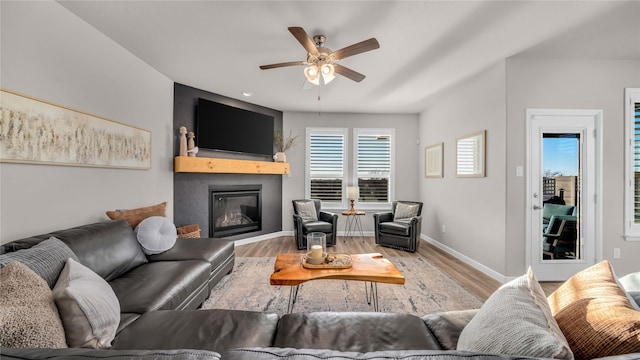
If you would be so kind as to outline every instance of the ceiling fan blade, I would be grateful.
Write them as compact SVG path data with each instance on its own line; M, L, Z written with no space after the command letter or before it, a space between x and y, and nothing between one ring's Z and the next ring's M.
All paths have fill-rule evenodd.
M362 81L366 76L362 74L343 66L339 64L338 64L333 63L335 72L352 80L358 82Z
M292 34L300 43L306 50L309 53L313 55L318 55L318 51L313 40L309 37L305 30L301 27L289 27L288 29Z
M351 56L372 50L379 48L380 46L378 42L375 38L370 38L370 39L351 45L333 52L332 55L338 60Z
M307 63L303 61L292 61L294 62L274 63L276 64L262 65L261 64L260 69L264 70L276 68L291 66L301 65L305 65Z

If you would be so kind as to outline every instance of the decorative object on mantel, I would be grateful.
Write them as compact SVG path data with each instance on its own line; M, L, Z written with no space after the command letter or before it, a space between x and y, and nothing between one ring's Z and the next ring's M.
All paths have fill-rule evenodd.
M198 154L198 149L195 145L194 139L195 135L194 132L188 132L187 137L188 137L188 141L187 154L189 157L196 157L197 152Z
M180 135L180 143L179 156L186 156L188 155L187 150L187 140L186 138L187 130L185 126L181 126L179 129Z
M277 150L276 154L273 157L276 162L286 162L286 157L285 152L291 148L296 144L297 136L293 136L291 130L286 137L281 130L274 130L274 144Z
M359 187L355 186L351 187L347 187L347 197L350 201L350 207L349 212L352 213L356 213L356 210L354 206L354 202L358 199L359 199Z
M8 90L0 88L0 162L118 168L151 169L151 131L125 124Z

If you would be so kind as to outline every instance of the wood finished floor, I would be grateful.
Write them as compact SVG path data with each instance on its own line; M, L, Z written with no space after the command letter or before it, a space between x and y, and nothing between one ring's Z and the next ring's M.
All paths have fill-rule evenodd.
M331 250L341 253L380 253L385 257L424 257L485 301L502 283L477 270L451 255L436 247L426 242L422 242L417 252L413 253L389 248L376 245L373 237L365 237L364 243L359 239L349 239L345 242L343 237L338 237L337 245ZM244 245L236 246L235 251L237 257L261 257L265 256L274 257L280 253L291 253L304 252L304 250L298 250L292 236L284 236ZM545 293L550 294L561 283L541 283Z

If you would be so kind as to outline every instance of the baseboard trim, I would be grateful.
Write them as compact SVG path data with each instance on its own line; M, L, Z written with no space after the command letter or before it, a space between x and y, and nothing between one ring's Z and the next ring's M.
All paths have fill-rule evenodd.
M278 231L280 232L275 232L256 236L239 240L234 240L234 244L238 246L242 245L249 244L266 240L271 239L275 237L286 236L290 235L289 232L285 231ZM291 235L293 234L293 231L290 231Z
M502 283L508 282L514 279L513 277L506 276L488 267L465 255L445 245L438 241L423 234L421 234L421 239L442 250L462 261L468 265L498 281Z

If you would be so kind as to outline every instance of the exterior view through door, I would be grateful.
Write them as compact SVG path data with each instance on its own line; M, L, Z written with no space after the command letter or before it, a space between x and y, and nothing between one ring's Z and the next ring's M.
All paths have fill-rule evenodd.
M528 261L540 280L561 281L596 262L600 242L598 232L600 225L597 197L600 182L598 134L597 128L602 115L599 111L583 110L543 110L533 109L527 111L528 131L528 212Z

